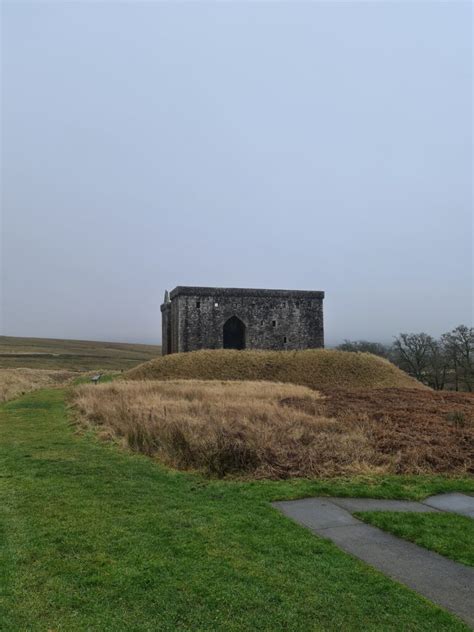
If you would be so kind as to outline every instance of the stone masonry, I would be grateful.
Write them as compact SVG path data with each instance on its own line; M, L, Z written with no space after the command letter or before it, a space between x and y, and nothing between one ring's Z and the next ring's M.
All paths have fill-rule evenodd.
M193 287L177 286L170 294L166 291L164 303L161 307L162 317L162 354L219 348L282 350L292 350L324 347L323 310L324 291L314 291Z

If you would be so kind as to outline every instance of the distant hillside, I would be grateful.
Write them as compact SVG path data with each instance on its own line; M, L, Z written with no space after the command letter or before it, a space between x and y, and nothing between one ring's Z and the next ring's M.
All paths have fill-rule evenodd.
M0 368L66 369L76 371L99 370L126 370L161 355L161 346L153 345L88 341L38 338L31 338L0 336Z
M127 379L147 379L260 380L300 384L314 389L339 387L350 388L380 388L387 387L410 388L427 388L388 361L372 354L318 349L299 351L252 351L210 350L161 356L127 372Z

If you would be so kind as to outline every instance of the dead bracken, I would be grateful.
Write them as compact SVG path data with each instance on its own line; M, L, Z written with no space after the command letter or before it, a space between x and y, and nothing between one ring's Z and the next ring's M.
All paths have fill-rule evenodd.
M463 414L464 419L473 419L474 394L398 388L349 390L345 389L327 389L317 392L304 386L271 382L178 380L174 381L140 381L120 381L96 386L84 385L74 389L71 399L80 423L99 428L101 436L120 439L126 447L157 458L167 465L184 470L196 470L219 477L230 475L257 478L321 477L355 474L407 474L438 473L461 474L473 471L474 443L474 423L452 424L449 413Z

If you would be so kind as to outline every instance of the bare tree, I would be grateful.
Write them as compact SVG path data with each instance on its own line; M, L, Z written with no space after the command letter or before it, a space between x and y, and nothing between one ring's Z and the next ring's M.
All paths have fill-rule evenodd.
M413 334L401 333L395 340L392 347L392 353L395 361L398 366L417 379L423 382L427 382L427 374L429 363L430 350L435 342L433 338L425 333Z
M346 339L343 343L337 346L337 350L356 352L365 352L384 357L388 357L389 348L381 343L362 340L352 341Z
M436 390L441 390L445 388L447 374L449 367L449 358L445 347L442 340L431 339L428 343L427 370L427 383Z
M474 391L474 328L470 328L464 325L460 325L452 331L444 334L438 340L425 333L401 333L395 339L391 348L380 343L361 340L352 341L346 340L336 348L345 351L372 353L389 359L406 372L420 381L437 390L448 389Z
M452 375L452 381L455 391L459 391L460 379L460 373L459 369L460 363L460 356L457 344L452 332L443 334L441 338L443 342L448 360L448 368L450 376Z
M470 328L464 325L460 325L452 331L441 336L451 363L453 374L455 390L458 390L462 384L466 390L472 391L474 386L474 328Z

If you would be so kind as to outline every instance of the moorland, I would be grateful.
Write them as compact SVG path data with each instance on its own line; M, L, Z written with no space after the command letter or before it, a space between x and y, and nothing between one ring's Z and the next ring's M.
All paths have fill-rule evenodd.
M460 619L278 513L271 501L326 495L419 500L440 492L455 491L474 494L473 463L473 394L430 390L382 358L349 352L320 352L301 356L206 352L161 358L151 350L111 347L106 359L102 348L74 360L73 369L63 366L31 367L30 362L55 362L53 357L30 357L25 343L25 357L14 360L27 365L0 369L11 374L9 400L0 405L0 620L6 632L83 631L158 631L349 630L468 630ZM472 520L450 515L416 515L364 512L362 519L467 565L474 559ZM26 371L41 372L31 389L11 386ZM90 384L90 371L103 373L103 383ZM61 348L80 351L86 348L74 342ZM48 342L35 345L52 353Z

